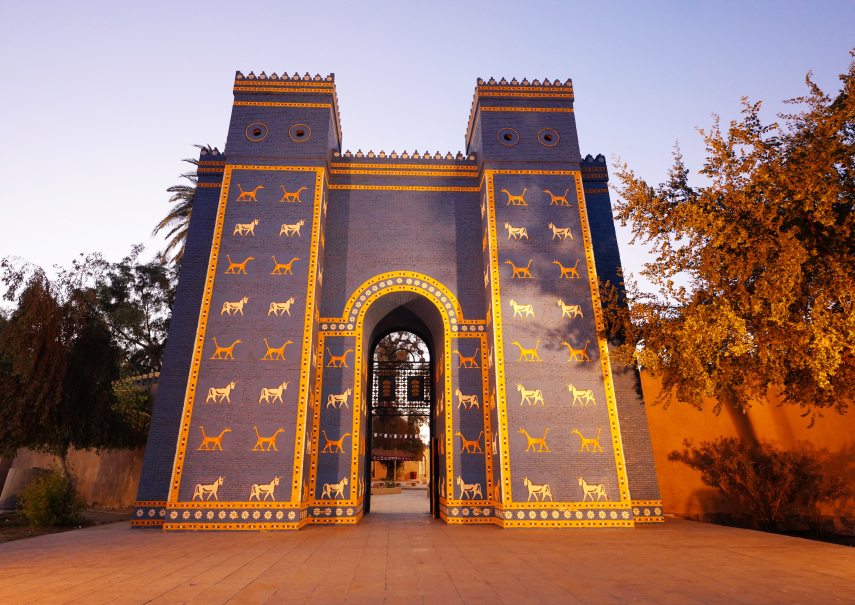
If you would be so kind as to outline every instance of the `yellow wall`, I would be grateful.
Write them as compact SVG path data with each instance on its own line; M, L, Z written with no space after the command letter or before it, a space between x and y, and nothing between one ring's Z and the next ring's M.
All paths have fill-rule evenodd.
M780 405L780 398L771 395L764 404L754 404L747 414L722 412L717 417L712 411L714 403L709 401L702 412L691 406L675 401L666 409L654 402L661 390L660 381L642 372L642 383L663 505L666 513L693 517L715 512L731 512L720 498L716 490L703 484L699 473L680 462L669 461L667 457L671 451L683 448L683 440L690 437L695 443L723 436L745 436L753 433L758 440L771 442L784 449L808 450L815 454L826 475L841 477L851 486L855 486L855 409L843 417L832 411L825 412L812 428L807 428L809 420L801 417L802 409L789 404ZM823 507L822 515L855 518L855 496Z

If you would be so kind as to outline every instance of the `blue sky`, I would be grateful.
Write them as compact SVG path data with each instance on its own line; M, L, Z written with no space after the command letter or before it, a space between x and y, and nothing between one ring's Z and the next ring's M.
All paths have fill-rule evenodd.
M312 2L14 2L3 0L0 64L6 79L0 99L0 174L3 182L0 257L19 256L43 266L66 264L79 252L100 251L112 260L123 257L134 243L145 243L153 253L162 243L149 237L152 227L168 209L166 189L189 167L180 160L194 155L194 142L223 147L230 113L233 71L336 73L345 149L461 151L476 77L573 78L576 93L576 113L582 152L622 158L644 178L657 182L665 176L675 141L679 141L690 167L698 168L704 153L695 128L709 126L714 111L727 121L738 114L741 96L765 100L769 117L783 109L781 100L802 94L807 70L826 91L838 91L838 74L846 70L855 41L855 1L798 2ZM627 245L624 231L621 251L628 269L637 269L645 251Z

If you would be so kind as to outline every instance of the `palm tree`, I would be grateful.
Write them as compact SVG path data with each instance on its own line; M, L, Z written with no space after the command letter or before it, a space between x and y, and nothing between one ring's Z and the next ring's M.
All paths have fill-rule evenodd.
M182 174L180 178L186 179L192 185L180 184L169 187L166 191L172 194L168 202L174 204L165 217L158 223L151 235L156 235L162 231L167 230L165 237L168 243L162 253L166 257L173 253L170 261L175 264L180 264L183 254L194 200L196 195L197 175L195 171ZM213 153L215 149L208 145L197 145L193 145L207 153ZM199 161L195 159L184 159L184 161L197 166Z

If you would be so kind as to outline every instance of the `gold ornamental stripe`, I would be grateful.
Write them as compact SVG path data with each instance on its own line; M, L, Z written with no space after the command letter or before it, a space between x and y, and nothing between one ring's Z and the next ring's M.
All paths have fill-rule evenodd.
M418 177L445 177L468 178L477 178L477 172L464 173L448 171L411 171L389 170L371 170L349 169L331 169L329 174L338 175L355 175L378 176L395 176Z
M481 111L490 112L565 112L570 113L574 112L574 108L558 107L521 107L499 106L481 106Z
M332 104L326 103L309 103L287 102L269 102L247 101L234 101L233 105L236 106L259 107L282 107L305 108L317 108L330 109Z
M483 97L518 97L541 98L547 98L571 99L575 98L572 92L564 93L529 92L516 92L504 91L498 92L483 91L479 90L478 96Z
M450 525L483 524L497 524L496 519L490 516L478 518L477 517L471 518L449 517L444 513L440 513L443 521Z
M257 531L261 530L265 531L272 530L294 530L299 529L306 524L306 520L298 522L265 523L245 522L247 523L232 522L218 522L204 523L182 522L165 522L163 527L164 531L185 530L190 530L194 531L203 530L238 530Z
M622 527L631 528L634 524L634 520L603 520L599 521L593 520L556 520L552 521L546 520L507 520L499 519L498 523L504 528L561 528L565 527L588 528Z
M331 183L327 186L332 190L369 190L408 191L435 192L479 192L479 187L452 187L430 186L414 186L392 185L368 185L346 184L333 184Z
M464 166L460 166L444 164L405 164L397 163L393 164L371 163L360 163L356 162L352 163L338 162L330 163L331 170L340 169L371 169L417 171L419 170L432 171L478 172L478 166L470 165Z
M311 80L291 80L290 78L281 80L261 79L238 79L234 80L234 86L253 86L259 84L280 87L325 87L334 88L335 84L331 81Z
M197 169L197 173L220 173L224 172L225 164L223 163L218 166L212 167L207 167L201 166Z
M217 182L215 183L197 183L197 187L200 188L219 188L221 187L221 183Z
M621 504L629 504L631 500L629 490L627 471L614 386L608 344L604 336L604 322L595 263L593 245L581 172L574 172L578 209L582 229L582 238L587 267L591 297L593 307L597 342L600 353L601 372L603 377L610 428L612 433L612 443L615 468Z
M299 507L301 505L290 503L287 501L272 501L250 502L237 500L231 501L209 501L184 501L165 503L171 510L175 509L186 510L208 509L245 510L261 509L280 510L291 510Z
M499 440L499 481L501 497L494 497L496 506L506 505L512 501L512 494L506 388L505 377L503 327L501 316L501 297L498 252L497 225L495 203L494 171L485 171L484 176L486 183L486 199L483 203L486 216L489 249L488 266L491 321L493 326L493 340L491 344L495 357L493 371L493 378L496 386L495 401L497 418L496 435Z
M307 88L303 89L271 87L267 85L262 86L235 86L233 89L234 92L242 92L246 93L257 92L272 92L298 94L325 94L329 95L334 94L335 90L334 87L324 88Z
M574 92L572 86L558 85L559 86L529 85L527 86L519 85L485 84L477 86L479 92L482 91L500 91L534 92L542 90L570 93Z
M631 502L633 507L662 507L662 500L637 500L633 499Z

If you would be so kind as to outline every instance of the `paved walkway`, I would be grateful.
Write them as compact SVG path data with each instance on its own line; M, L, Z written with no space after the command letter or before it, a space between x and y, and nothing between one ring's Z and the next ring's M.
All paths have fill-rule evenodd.
M374 497L375 512L356 527L312 527L296 532L244 533L165 533L155 530L134 530L121 522L0 545L0 603L238 603L431 603L450 604L599 603L855 603L855 549L799 539L671 519L663 526L632 529L506 530L483 526L448 526L419 513L397 513L393 510L422 505L423 492L406 492L400 496Z

